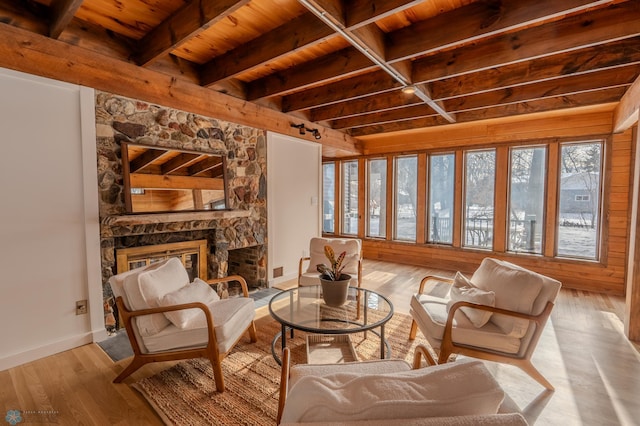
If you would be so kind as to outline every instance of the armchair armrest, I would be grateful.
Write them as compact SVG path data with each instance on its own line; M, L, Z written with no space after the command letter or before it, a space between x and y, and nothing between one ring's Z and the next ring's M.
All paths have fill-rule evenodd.
M309 257L304 257L300 258L298 268L298 283L299 285L299 280L303 273L303 266L305 261L310 261L310 257L308 256Z
M127 326L130 326L130 322L134 317L153 314L196 308L201 309L204 313L207 320L208 329L213 330L213 318L209 309L204 303L196 302L146 309L140 310L130 310L125 307L121 296L116 298L116 303L123 320Z
M421 368L422 358L427 362L427 366L432 366L437 364L435 361L428 348L422 344L418 344L415 349L413 361L413 369L417 369Z
M219 284L217 283L236 281L240 283L244 297L249 297L248 288L246 281L242 276L238 275L231 275L229 276L220 278L210 279L206 281L208 284Z
M427 276L426 276L421 280L419 288L418 293L423 293L425 285L430 281L436 281L443 282L449 284L453 284L454 280L455 279L434 275L429 275Z
M543 311L538 315L525 314L518 312L464 301L460 301L452 305L450 309L445 326L442 342L442 347L453 347L457 344L452 340L453 323L454 317L457 310L463 307L469 307L473 309L481 310L509 316L514 318L523 319L536 323L537 327L531 339L530 348L534 348L542 332L543 327L551 313L554 305L552 302L548 302ZM446 362L439 358L438 363Z

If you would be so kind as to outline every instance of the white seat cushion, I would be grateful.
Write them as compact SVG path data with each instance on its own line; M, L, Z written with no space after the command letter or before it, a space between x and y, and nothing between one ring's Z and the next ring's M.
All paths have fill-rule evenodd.
M208 305L212 314L220 354L225 353L231 349L233 345L247 328L255 316L255 309L253 299L244 297L224 299L213 302ZM208 342L208 333L205 316L201 321L191 321L188 328L181 329L172 324L155 334L141 337L148 352L154 353L179 348L205 347Z
M543 279L541 275L532 272L511 263L491 258L485 258L478 269L474 273L470 280L476 287L486 291L493 291L495 295L495 307L531 315L536 298L540 294L543 284ZM490 320L503 330L508 335L519 338L523 337L531 324L528 320L514 318L499 314L493 314Z
M515 354L519 351L521 342L519 338L506 335L502 330L490 321L480 328L476 328L466 316L460 312L461 315L455 315L452 337L454 342L460 344L488 349L511 354ZM410 306L412 316L421 324L423 333L435 350L439 350L448 316L447 305L450 299L424 294L416 294L411 299Z

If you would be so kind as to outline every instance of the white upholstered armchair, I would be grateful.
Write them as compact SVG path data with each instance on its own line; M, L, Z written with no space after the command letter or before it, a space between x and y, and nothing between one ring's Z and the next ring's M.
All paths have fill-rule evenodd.
M411 298L410 311L413 319L409 338L414 339L419 328L435 351L438 363L446 363L451 354L460 354L477 358L516 365L545 387L553 391L553 385L531 364L531 358L553 307L561 286L559 281L501 260L486 258L470 279L458 272L454 279L430 276L424 278L417 293Z
M344 268L343 273L352 276L350 286L355 287L360 287L362 280L362 243L360 239L334 238L327 238L315 237L310 239L309 256L301 258L299 262L298 279L298 286L320 285L320 273L316 270L316 265L328 263L324 252L324 248L327 244L338 254L345 251Z
M122 319L134 353L133 360L113 381L119 383L146 363L202 357L211 360L217 391L224 392L224 381L220 363L245 332L249 331L251 341L255 342L257 338L254 321L255 309L253 300L249 298L247 284L241 276L236 275L205 282L196 278L191 284L184 266L178 258L170 258L163 261L115 275L109 281ZM239 281L242 287L243 297L220 299L217 294L209 285L226 281Z

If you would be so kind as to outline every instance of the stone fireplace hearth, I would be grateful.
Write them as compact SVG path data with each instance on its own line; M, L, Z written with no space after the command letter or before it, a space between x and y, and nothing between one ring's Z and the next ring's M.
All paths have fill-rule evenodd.
M96 92L96 118L97 150L103 291L104 300L113 299L108 280L117 270L116 249L206 239L208 248L206 263L208 278L223 277L232 274L242 274L251 288L267 288L266 135L263 130L243 126L102 92ZM177 212L171 213L127 214L124 199L123 170L121 151L121 142L144 144L223 155L226 159L226 178L229 210Z

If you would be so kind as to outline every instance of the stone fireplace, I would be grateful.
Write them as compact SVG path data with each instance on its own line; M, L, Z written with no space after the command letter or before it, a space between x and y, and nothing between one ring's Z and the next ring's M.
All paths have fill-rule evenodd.
M107 281L117 270L116 249L199 240L207 240L207 277L214 278L235 274L243 275L251 288L267 288L266 136L265 131L98 91L96 95L96 120L101 248L101 261L105 310L113 296ZM121 142L134 143L223 155L226 159L226 178L229 203L229 210L138 214L127 214L125 207ZM235 289L230 288L228 293L233 294Z

